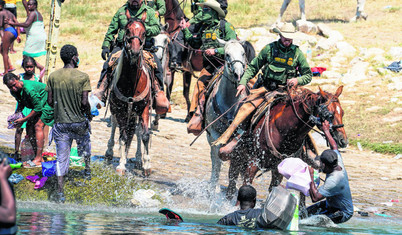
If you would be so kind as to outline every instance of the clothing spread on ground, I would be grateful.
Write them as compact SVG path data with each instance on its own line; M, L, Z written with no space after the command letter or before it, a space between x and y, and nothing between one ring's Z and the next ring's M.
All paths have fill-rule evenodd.
M57 123L75 123L82 122L86 120L81 110L82 92L86 91L90 92L91 90L90 82L88 74L82 72L74 68L62 68L50 74L47 85L46 90L48 91L52 91L55 121Z
M221 225L235 225L241 227L247 228L254 229L262 228L262 224L264 224L262 216L262 209L256 209L248 208L250 209L242 210L238 210L225 216L218 221L217 223Z
M347 173L345 169L343 161L339 151L335 150L338 156L338 165L343 169L340 171L335 171L327 175L324 185L319 188L318 192L326 198L327 203L327 207L336 208L348 214L353 215L353 206L352 199Z

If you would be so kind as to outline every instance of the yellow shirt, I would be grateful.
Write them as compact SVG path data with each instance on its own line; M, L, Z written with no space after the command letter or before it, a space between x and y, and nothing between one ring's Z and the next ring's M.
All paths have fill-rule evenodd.
M8 4L16 4L17 0L5 0L5 3Z

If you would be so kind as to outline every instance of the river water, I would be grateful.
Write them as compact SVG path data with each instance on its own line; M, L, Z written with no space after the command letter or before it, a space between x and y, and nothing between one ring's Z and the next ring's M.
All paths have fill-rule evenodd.
M340 225L336 228L323 228L304 226L300 226L299 231L259 230L250 230L229 226L222 226L215 224L223 214L212 214L201 211L171 208L179 212L184 219L184 223L167 223L166 218L161 214L159 214L157 208L138 209L94 206L85 206L74 204L57 204L49 202L18 202L18 220L19 234L125 234L130 233L163 234L167 233L176 234L232 234L236 233L245 234L355 234L402 234L402 220L398 218L384 218L376 216L365 217L355 216L348 222Z

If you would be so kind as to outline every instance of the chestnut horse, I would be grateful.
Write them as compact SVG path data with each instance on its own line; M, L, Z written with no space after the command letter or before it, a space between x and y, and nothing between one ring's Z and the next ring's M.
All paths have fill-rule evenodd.
M187 111L189 112L191 102L190 104L189 94L191 83L191 79L195 72L200 72L203 68L203 51L196 49L190 47L182 44L175 39L180 31L179 22L180 24L181 19L188 19L185 15L180 5L181 3L185 4L187 0L184 0L179 3L178 0L165 0L166 8L166 12L164 16L166 22L168 26L167 31L171 38L173 43L179 44L180 46L184 48L184 57L182 58L183 64L183 94L185 98L187 106ZM242 45L246 53L247 61L251 61L255 56L255 51L251 43L245 40ZM167 97L170 101L170 96L174 82L175 71L171 71L171 79L167 89L166 88ZM188 112L185 121L187 122L192 118ZM223 67L224 64L224 60L219 61Z
M126 31L124 37L124 45L122 51L116 70L115 75L110 93L110 107L112 115L112 135L108 145L108 149L106 153L106 158L110 161L113 156L114 132L117 124L120 130L119 143L119 152L120 162L116 170L124 175L129 150L134 134L137 133L137 144L141 147L141 139L145 150L146 151L142 159L141 149L137 149L136 159L137 167L143 170L145 176L150 175L150 167L149 144L150 133L148 127L150 113L151 97L151 82L150 73L145 64L143 57L143 48L145 41L145 26L142 20L130 18L126 26Z
M228 173L234 177L229 179L229 184L228 193L234 193L237 179L241 168L244 178L244 184L252 184L254 178L256 174L260 169L271 170L272 178L269 189L280 184L283 177L279 173L277 167L282 160L287 157L300 157L308 163L313 164L312 160L308 158L307 154L303 153L303 145L308 134L316 124L320 127L321 122L325 119L331 123L332 127L332 134L339 147L343 148L347 146L347 137L343 127L342 118L344 113L338 98L342 94L343 86L340 86L334 95L321 90L317 94L305 88L300 88L296 90L289 90L288 94L267 110L265 114L246 135L236 148L248 148L248 155L241 158L231 159L230 170L236 173ZM230 198L234 195L226 195Z

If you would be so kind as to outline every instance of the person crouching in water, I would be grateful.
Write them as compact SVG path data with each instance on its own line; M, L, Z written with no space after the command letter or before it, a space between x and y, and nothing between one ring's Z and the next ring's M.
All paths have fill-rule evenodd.
M326 175L325 184L318 189L317 188L314 182L314 170L309 166L310 175L312 180L309 191L312 201L317 203L307 208L308 216L323 214L327 216L335 223L343 223L349 220L353 215L353 206L351 193L349 185L348 176L341 156L339 152L335 141L329 131L330 126L328 121L325 121L322 128L329 143L332 150L326 150L319 156L315 159L320 161L320 168ZM327 200L320 201L324 199Z
M244 104L241 106L232 123L227 129L214 143L215 146L220 144L225 145L220 148L219 154L222 159L226 159L229 154L233 151L244 132L243 128L238 128L258 106L262 104L264 100L271 101L275 98L276 91L278 90L280 85L289 87L296 86L302 86L310 83L312 77L312 73L307 61L300 49L295 45L293 45L293 40L296 35L296 28L290 23L285 23L281 29L275 28L274 31L280 35L280 39L265 46L256 58L252 60L241 79L240 84L237 88L237 96L245 92L247 84L253 77L257 75L260 69L262 69L262 76L261 87L255 85L251 91ZM231 142L227 143L237 128L236 136Z

